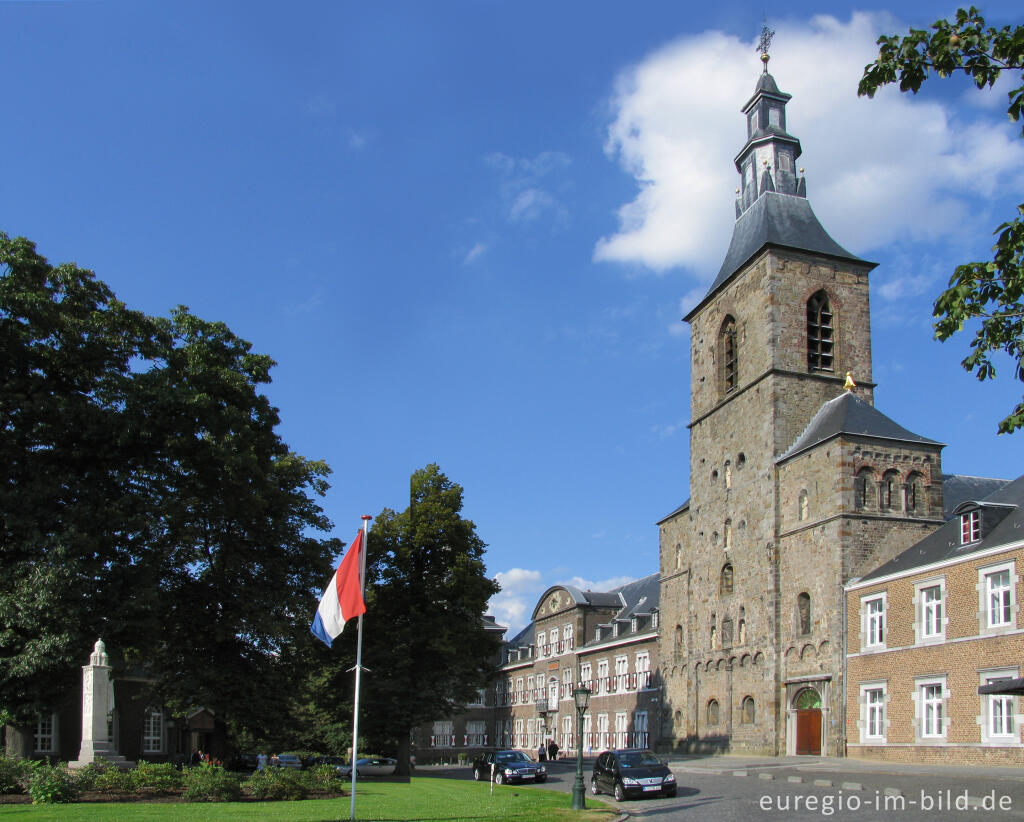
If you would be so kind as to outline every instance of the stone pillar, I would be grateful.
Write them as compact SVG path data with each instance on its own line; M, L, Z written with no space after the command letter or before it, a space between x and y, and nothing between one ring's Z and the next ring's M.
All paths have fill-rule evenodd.
M110 674L109 659L102 638L96 642L88 664L83 666L82 695L82 736L79 760L68 763L70 768L81 768L93 763L129 767L135 764L126 760L117 753L114 741L109 738L108 730L109 720L114 710L114 692Z

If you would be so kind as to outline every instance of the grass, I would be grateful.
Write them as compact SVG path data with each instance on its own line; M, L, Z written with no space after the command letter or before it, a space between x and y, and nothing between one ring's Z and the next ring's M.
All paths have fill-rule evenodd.
M484 822L488 820L509 820L513 822L610 822L618 816L610 806L587 796L587 811L571 811L571 794L542 789L536 786L495 786L492 797L487 783L419 777L408 783L365 783L357 788L356 819L381 822L417 822L431 820L451 822ZM171 820L187 822L343 822L349 819L350 797L293 802L237 803L101 803L58 805L0 805L0 819L31 822L162 822Z

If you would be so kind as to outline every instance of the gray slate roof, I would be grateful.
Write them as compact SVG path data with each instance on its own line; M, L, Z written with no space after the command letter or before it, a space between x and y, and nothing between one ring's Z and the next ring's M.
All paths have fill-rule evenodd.
M961 527L959 516L952 518L936 531L889 561L862 577L862 582L908 571L946 560L967 556L991 548L1024 540L1024 474L977 502L982 512L982 537L979 541L965 545L960 543ZM960 503L970 509L970 504Z
M690 498L687 498L683 503L671 512L657 521L655 524L659 525L668 520L674 517L683 511L689 508L690 502Z
M769 245L816 253L873 267L876 265L851 254L834 241L819 222L806 198L798 196L769 191L764 193L737 219L729 248L719 273L702 301L686 317L687 322L713 294L765 247Z
M777 461L782 462L837 435L849 435L941 446L939 442L917 435L902 427L851 391L844 391L841 395L823 405L794 444Z
M944 511L943 518L948 520L959 505L968 500L980 501L1009 484L1010 480L951 474L942 474Z

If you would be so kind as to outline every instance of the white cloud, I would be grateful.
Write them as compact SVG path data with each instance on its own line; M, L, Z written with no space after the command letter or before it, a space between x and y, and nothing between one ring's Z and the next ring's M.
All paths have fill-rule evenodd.
M635 577L627 576L616 576L600 581L592 581L578 576L574 576L568 579L562 580L557 584L563 584L578 588L582 591L587 591L606 592L631 582L635 581Z
M878 34L907 28L887 16L856 13L846 23L829 16L814 17L809 23L778 23L771 69L781 89L794 97L787 108L788 130L802 141L810 201L825 227L841 245L857 255L902 239L952 242L991 231L991 220L973 199L1024 185L1024 146L1007 124L1004 111L979 105L969 109L920 99L886 87L871 100L856 97L856 86L864 66L876 56ZM606 149L639 184L637 197L619 209L619 231L598 241L594 254L596 260L642 265L660 272L679 265L691 269L704 283L716 274L731 236L734 190L740 182L732 160L746 137L740 107L751 97L761 65L753 43L717 31L678 39L622 73L613 92L614 121L609 125Z
M557 151L545 151L531 158L517 158L497 152L488 155L483 159L486 165L498 172L500 179L500 194L506 218L511 222L523 224L536 222L545 219L557 228L567 223L569 211L557 194L564 185L563 174L570 164L569 156Z
M465 255L462 261L465 266L473 262L485 253L488 247L483 243L477 242Z

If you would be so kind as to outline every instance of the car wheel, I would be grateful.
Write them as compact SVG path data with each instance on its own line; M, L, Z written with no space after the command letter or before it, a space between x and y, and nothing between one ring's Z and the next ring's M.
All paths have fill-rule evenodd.
M495 783L499 785L505 784L506 780L504 774L500 771L498 771L495 776Z
M596 778L591 778L590 788L592 795L599 795L600 792Z
M676 797L677 793L676 789L672 789L664 792L664 796L670 798Z
M546 777L538 777L535 781L538 783L542 783L546 782Z
M615 800L619 802L624 801L626 796L624 788L621 782L616 782L614 786L614 796Z

